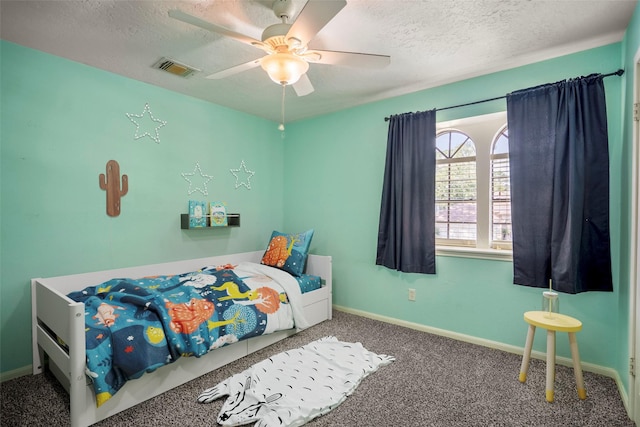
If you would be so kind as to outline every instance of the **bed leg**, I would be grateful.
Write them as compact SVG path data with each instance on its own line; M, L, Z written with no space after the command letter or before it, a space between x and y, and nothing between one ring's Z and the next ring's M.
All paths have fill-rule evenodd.
M33 373L34 375L44 373L45 354L44 350L38 345L37 346L37 358L34 358L33 365Z
M36 279L31 279L30 287L31 289L31 301L32 313L31 317L32 327L31 326L32 334L32 373L35 375L42 373L42 366L44 359L44 354L37 341L37 303L35 295L36 295Z
M91 402L87 401L85 368L86 366L86 350L85 335L84 304L70 306L69 319L71 333L70 338L69 353L71 362L69 376L70 383L69 388L70 405L71 427L80 427L86 425L85 414L87 407Z
M71 427L84 427L86 424L82 421L85 403L85 388L84 377L81 381L72 377L69 391L70 407L70 413Z

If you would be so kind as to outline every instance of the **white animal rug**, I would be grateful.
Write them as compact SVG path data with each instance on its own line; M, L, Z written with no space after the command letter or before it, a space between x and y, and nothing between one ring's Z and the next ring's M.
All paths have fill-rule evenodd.
M238 426L256 422L255 427L291 427L300 426L317 417L327 413L344 401L367 375L395 360L392 356L376 354L365 349L361 343L350 343L338 341L337 337L327 336L297 349L283 352L260 362L239 374L233 375L217 385L204 391L197 400L202 403L209 403L223 396L228 396L218 416L217 422L224 426Z

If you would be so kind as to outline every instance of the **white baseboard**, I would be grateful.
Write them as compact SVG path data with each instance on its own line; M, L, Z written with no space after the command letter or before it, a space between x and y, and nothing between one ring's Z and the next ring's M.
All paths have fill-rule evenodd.
M32 373L32 365L28 365L14 370L0 373L0 383L14 379L23 376L28 375Z
M457 340L516 354L523 355L525 348L506 344L499 342L476 337L429 326L363 311L337 305L333 305L334 310L340 311L408 328L450 338ZM611 368L586 362L581 362L582 370L591 372L611 378L615 381L625 408L629 415L628 396L617 371ZM556 356L556 364L572 367L573 363L572 358ZM546 360L546 353L537 351L531 351L531 357L542 360ZM514 378L517 378L518 373L514 373Z

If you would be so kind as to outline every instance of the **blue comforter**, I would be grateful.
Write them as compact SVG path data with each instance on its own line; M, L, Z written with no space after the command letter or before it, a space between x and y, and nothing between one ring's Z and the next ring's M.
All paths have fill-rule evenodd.
M249 263L243 263L237 266L206 267L198 271L169 276L144 277L135 279L119 278L69 294L70 299L85 303L87 373L93 380L98 407L114 395L126 382L174 361L181 357L200 356L218 347L255 336L293 327L306 328L300 307L291 307L300 302L300 289L294 278L276 269Z

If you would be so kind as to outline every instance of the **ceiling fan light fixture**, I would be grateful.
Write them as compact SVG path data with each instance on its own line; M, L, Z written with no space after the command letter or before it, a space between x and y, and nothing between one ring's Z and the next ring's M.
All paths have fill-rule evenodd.
M261 66L275 83L282 85L290 85L296 83L302 75L306 73L310 65L303 59L293 54L281 52L265 56L261 60Z

